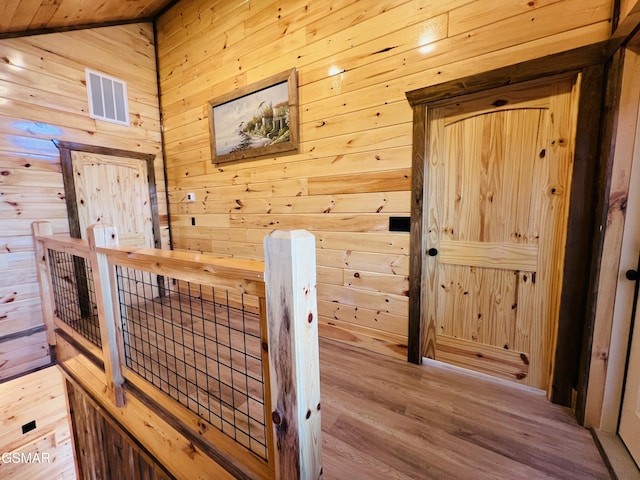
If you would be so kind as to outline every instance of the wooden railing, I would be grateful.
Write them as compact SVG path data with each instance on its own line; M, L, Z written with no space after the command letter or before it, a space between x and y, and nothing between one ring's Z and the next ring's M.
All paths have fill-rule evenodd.
M90 355L96 356L102 362L107 384L102 400L122 409L131 395L172 416L195 440L215 453L215 459L231 459L229 465L241 465L238 471L249 477L287 479L321 479L320 402L314 236L304 231L276 231L265 238L265 261L217 258L207 255L146 248L119 247L115 228L98 224L87 229L87 241L51 235L49 222L36 222L33 226L42 302L49 344L56 345L58 334L65 335ZM58 262L69 267L59 275L56 269ZM99 342L88 334L98 330ZM69 295L73 293L76 304L70 306ZM190 471L184 478L195 478Z

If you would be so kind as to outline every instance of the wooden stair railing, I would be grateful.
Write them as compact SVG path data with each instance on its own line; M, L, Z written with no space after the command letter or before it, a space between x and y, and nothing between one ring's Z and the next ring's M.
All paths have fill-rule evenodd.
M306 231L274 231L265 238L265 262L212 257L208 255L155 249L119 247L115 228L107 225L94 225L88 229L88 242L52 234L48 222L34 222L33 227L39 283L49 345L59 345L61 366L78 383L82 385L177 478L207 478L222 465L236 478L315 479L322 478L320 413L321 409L318 348L318 319L316 297L315 238ZM127 364L125 349L139 347L123 328L122 314L129 315L131 310L118 298L125 282L118 272L128 268L157 280L153 308L166 309L171 295L180 297L182 286L211 288L215 299L215 288L227 288L228 308L236 308L235 299L249 294L257 298L256 310L259 318L259 356L262 366L265 455L256 454L219 431L199 411L201 401L196 397L196 408L191 410L193 398L168 395L169 387L161 381L156 384ZM89 262L95 288L91 298L98 313L101 349L84 339L57 316L49 259L49 250L68 252ZM145 347L160 353L167 346L165 334L148 330L149 338L155 339ZM205 331L190 331L193 337L199 336L207 347L219 334ZM187 339L184 356L202 360L202 353ZM99 354L102 370L81 357L86 354ZM168 454L165 450L166 442L177 445L191 445ZM233 414L233 418L245 416L248 423L252 422L251 411L245 406L247 414ZM142 425L164 426L148 435ZM203 454L209 458L190 462L186 460ZM203 300L207 294L198 293L188 297ZM222 362L219 358L207 357L204 362ZM149 416L143 422L133 416ZM144 410L144 400L153 405ZM156 361L150 371L159 370ZM185 373L187 384L191 377Z

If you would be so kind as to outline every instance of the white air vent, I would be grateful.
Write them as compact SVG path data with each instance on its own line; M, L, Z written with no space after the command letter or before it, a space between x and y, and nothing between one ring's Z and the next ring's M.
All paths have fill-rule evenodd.
M86 76L87 88L90 111L90 117L124 125L130 125L129 118L127 91L126 82L92 70L86 69Z

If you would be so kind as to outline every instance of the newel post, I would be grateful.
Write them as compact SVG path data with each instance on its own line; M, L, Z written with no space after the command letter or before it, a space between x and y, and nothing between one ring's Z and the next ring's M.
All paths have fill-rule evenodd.
M87 230L87 235L95 289L104 365L108 386L109 394L113 399L116 406L120 407L124 405L124 391L123 387L124 379L122 372L120 360L120 316L117 307L117 290L113 267L109 265L107 255L96 250L100 247L111 247L118 246L118 238L116 228L110 225L99 225L91 225Z
M265 238L265 276L269 349L269 364L273 428L275 448L275 470L277 479L302 479L309 480L322 478L321 449L320 392L317 298L316 285L315 236L305 230L274 231Z
M47 341L50 346L56 346L56 340L54 320L55 310L54 296L51 279L50 268L47 249L44 246L43 242L37 239L38 236L48 236L53 234L51 223L47 221L38 221L32 223L32 232L34 239L37 275L40 291L40 296Z

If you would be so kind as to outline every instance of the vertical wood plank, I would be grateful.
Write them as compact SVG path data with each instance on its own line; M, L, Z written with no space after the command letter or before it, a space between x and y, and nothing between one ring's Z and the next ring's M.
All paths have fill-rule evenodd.
M594 196L596 195L594 178L598 169L598 151L601 138L606 138L600 133L604 74L604 65L596 65L583 68L580 88L573 171L566 244L571 247L566 249L565 256L556 350L554 374L552 382L551 399L554 403L569 405L571 401L573 384L577 382L578 398L578 405L583 405L584 383L580 378L581 374L575 375L580 370L580 352L590 348L585 346L581 347L581 342L586 330L590 330L588 313L590 266L594 257L592 249L601 233L595 228ZM576 415L581 418L580 408L576 408Z
M54 320L55 310L54 298L51 281L50 267L47 250L44 247L43 243L35 238L40 235L44 236L53 234L51 223L46 221L32 222L32 231L34 239L36 262L37 276L40 289L40 295L46 333L47 341L50 346L56 346L56 341Z
M64 186L70 236L73 238L81 238L81 233L74 179L73 176L73 163L71 150L56 140L54 143L59 150L62 172L62 177Z
M412 178L410 243L410 271L409 298L408 361L420 365L423 354L423 342L430 337L432 349L427 348L428 353L433 357L435 348L435 324L431 337L422 315L422 303L421 299L422 291L423 260L422 256L424 249L423 242L426 242L426 236L423 231L424 182L427 138L426 131L426 106L418 105L413 108Z
M87 230L96 296L96 301L102 344L103 357L109 392L113 399L116 406L120 407L124 405L124 392L123 387L124 379L121 369L120 323L119 311L117 307L115 283L113 268L109 263L106 255L98 252L96 247L112 247L118 245L118 237L115 227L108 225L92 225Z
M581 75L572 80L551 83L549 130L548 137L552 142L546 147L546 175L541 205L540 240L537 271L535 279L543 300L538 302L540 315L533 318L544 318L545 322L533 322L531 333L531 348L530 352L532 359L541 359L540 363L532 360L530 368L531 385L541 385L552 396L551 390L556 349L561 297L562 278L565 255L571 180L573 171L573 163L578 104L578 95Z
M266 422L269 414L272 410L272 395L270 368L269 351L269 336L268 315L266 298L259 298L260 331L261 343L261 355L264 380L264 403L265 420ZM270 466L275 467L275 449L273 428L266 428L267 461Z
M318 479L322 477L319 361L315 250L315 237L307 231L301 230L284 231L274 231L265 237L265 279L267 299L269 350L269 371L271 386L272 416L276 448L274 452L276 479Z

